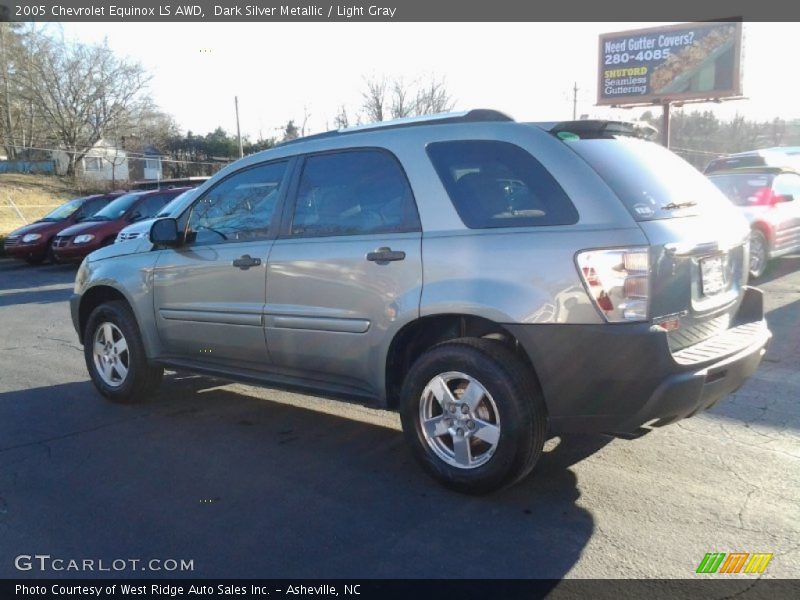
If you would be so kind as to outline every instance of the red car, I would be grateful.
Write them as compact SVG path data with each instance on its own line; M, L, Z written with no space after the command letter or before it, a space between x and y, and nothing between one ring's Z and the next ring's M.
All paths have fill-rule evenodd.
M120 230L131 223L156 216L163 207L176 196L190 188L183 187L141 192L130 192L119 197L89 218L60 231L51 244L52 254L57 262L81 261L86 255L99 248L113 243Z
M113 200L121 196L125 192L115 192L107 194L95 195L70 200L61 205L44 217L33 223L24 226L10 233L5 239L4 248L6 255L15 258L24 260L31 264L40 264L46 259L51 258L51 244L55 236L67 226L74 224L92 216Z

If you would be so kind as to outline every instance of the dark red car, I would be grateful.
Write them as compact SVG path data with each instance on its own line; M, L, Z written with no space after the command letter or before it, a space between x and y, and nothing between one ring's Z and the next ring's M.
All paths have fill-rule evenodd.
M126 192L114 192L114 193L95 195L69 200L37 221L12 231L5 239L4 248L6 255L15 258L24 260L31 264L40 264L46 259L51 258L51 244L55 236L66 227L92 216L112 201Z
M99 248L113 243L119 231L131 223L156 216L169 201L189 188L182 187L141 192L129 192L117 198L92 216L74 225L61 230L52 242L52 253L56 261L63 262L82 260L86 255Z

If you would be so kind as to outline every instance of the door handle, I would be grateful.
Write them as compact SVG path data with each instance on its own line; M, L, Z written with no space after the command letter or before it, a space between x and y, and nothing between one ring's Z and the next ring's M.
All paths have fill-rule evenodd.
M253 266L257 266L261 264L261 258L254 258L247 254L246 254L241 257L232 261L232 265L241 269L246 270Z
M387 247L381 247L376 250L367 254L366 257L367 260L379 264L387 264L390 262L404 260L406 255L404 251L394 251Z

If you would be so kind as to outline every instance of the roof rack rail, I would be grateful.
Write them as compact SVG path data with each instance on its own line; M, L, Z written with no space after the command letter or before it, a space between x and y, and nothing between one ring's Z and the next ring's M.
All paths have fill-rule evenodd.
M279 146L325 138L377 130L396 129L424 125L462 123L489 122L513 122L514 119L502 112L490 109L473 109L468 111L454 112L403 118L377 123L373 123L324 132L295 139L280 143Z
M556 135L560 133L570 133L582 138L605 138L620 135L650 139L658 133L657 129L646 123L631 121L589 120L577 120L573 121L531 123L547 131Z

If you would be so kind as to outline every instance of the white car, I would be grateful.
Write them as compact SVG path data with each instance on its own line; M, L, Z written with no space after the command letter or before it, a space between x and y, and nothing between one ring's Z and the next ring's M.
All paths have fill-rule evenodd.
M777 167L751 167L714 172L709 178L739 209L751 224L750 251L750 277L755 279L764 275L771 259L790 253L800 251L800 173L789 169Z
M156 219L168 217L175 217L179 215L190 205L196 191L195 187L177 196L165 206L160 213L153 218L136 222L123 228L118 234L115 240L116 243L132 240L148 235L152 225Z

